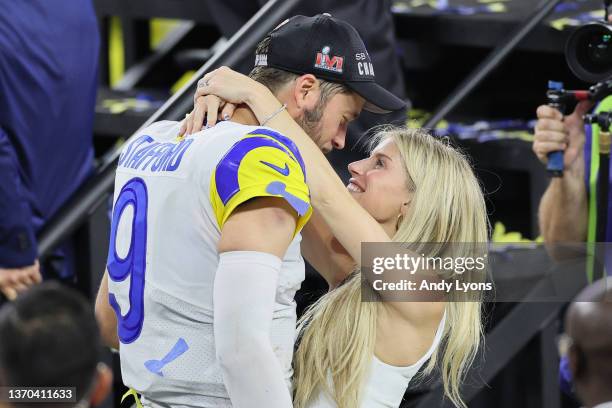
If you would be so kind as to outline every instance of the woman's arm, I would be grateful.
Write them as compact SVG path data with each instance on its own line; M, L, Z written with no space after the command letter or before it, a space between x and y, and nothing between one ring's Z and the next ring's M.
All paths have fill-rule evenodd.
M379 224L352 197L330 164L314 142L284 109L279 111L282 105L267 87L249 78L226 67L222 67L207 74L200 80L195 98L197 103L204 99L199 96L216 95L227 103L240 104L245 103L252 111L261 123L281 132L294 141L307 165L307 176L313 205L330 228L333 234L353 259L361 263L361 242L389 242L390 238ZM201 109L207 111L206 106Z
M292 118L287 111L284 110L265 122L265 125L280 131L296 143L304 160L307 164L307 174L312 203L334 235L354 260L361 262L361 242L389 242L390 238L376 220L354 200L330 164L314 142ZM280 108L281 104L271 92L264 86L247 78L248 82L241 86L248 91L244 102L248 105L260 122L264 121ZM218 93L212 78L209 86L211 93L224 97L222 93ZM235 81L240 79L231 79Z
M311 238L325 243L318 248L325 248L320 252L314 247L306 248L305 258L316 258L321 252L331 262L338 261L340 265L348 265L347 259L331 258L327 244L335 237L348 254L348 258L355 260L357 264L361 264L361 244L369 242L390 242L390 238L374 218L355 201L318 147L285 110L279 110L282 105L266 87L245 76L226 67L222 67L208 74L201 80L206 85L198 89L195 98L200 111L208 111L203 95L216 95L227 103L240 104L245 103L261 123L281 132L295 142L307 166L307 181L310 188L311 200L315 210L324 222L319 224L315 219L314 230L305 231L306 234L312 232ZM429 312L430 304L426 302L409 303L405 302L389 302L390 306L398 311L400 316L413 322L422 317L424 312ZM325 232L324 223L328 225L331 233ZM345 271L341 266L340 271Z
M377 221L355 201L318 147L285 110L271 119L267 119L282 106L266 87L254 82L253 90L245 101L259 120L268 120L266 125L281 132L296 143L307 166L307 181L311 191L311 200L315 209L350 256L357 264L361 265L361 244L369 242L391 242L390 238ZM391 293L384 291L378 292L389 307L390 318L404 320L411 323L421 324L431 318L432 309L439 311L440 302L421 302L392 301L385 296ZM392 281L397 281L388 277L397 275L401 271L397 271L386 277Z

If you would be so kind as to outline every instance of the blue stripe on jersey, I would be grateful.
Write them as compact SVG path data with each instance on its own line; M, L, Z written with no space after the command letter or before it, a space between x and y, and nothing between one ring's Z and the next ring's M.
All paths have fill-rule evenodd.
M228 151L218 164L215 173L215 181L218 194L225 206L229 201L240 189L238 178L238 174L241 162L248 153L255 149L262 147L270 147L278 149L289 155L289 152L278 143L265 137L250 137L239 141Z
M306 178L306 171L304 162L301 156L297 147L293 141L285 136L277 132L273 131L269 129L259 128L249 133L249 135L265 135L271 137L286 146L292 153L301 167L304 175Z

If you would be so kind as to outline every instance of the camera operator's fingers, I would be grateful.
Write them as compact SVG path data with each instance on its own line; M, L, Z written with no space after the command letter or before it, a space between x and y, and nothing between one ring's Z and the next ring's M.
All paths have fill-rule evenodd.
M207 101L205 97L199 97L196 102L194 106L192 125L191 132L189 133L194 133L200 131L203 126L205 117L207 110Z
M537 121L535 128L536 132L548 131L564 133L567 133L567 129L562 121L555 119L550 119L542 118Z
M536 113L538 119L555 119L560 121L563 120L563 116L561 112L557 109L547 105L541 105L537 108Z
M586 114L594 107L595 103L589 100L584 100L579 102L576 106L572 115L577 117L581 119Z
M569 141L569 135L565 132L551 131L543 130L535 132L535 141L538 142L566 143L570 142Z
M225 121L230 120L233 115L236 108L236 105L235 105L231 103L226 103L222 110L220 115L221 119Z
M540 161L546 164L548 160L547 155L550 153L557 151L564 151L567 147L567 143L551 142L535 142L533 146L533 150L535 154L536 154Z
M221 102L220 98L213 95L209 95L204 98L207 100L207 105L206 126L207 128L211 127L215 125L219 114Z
M573 143L583 144L585 140L585 132L584 121L583 116L592 108L594 104L590 101L582 101L577 104L572 114L565 118L565 124L571 139Z

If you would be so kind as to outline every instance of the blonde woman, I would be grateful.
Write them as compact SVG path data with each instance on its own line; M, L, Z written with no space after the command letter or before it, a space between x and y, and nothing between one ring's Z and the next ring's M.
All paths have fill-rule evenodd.
M474 299L453 291L441 302L396 302L383 298L383 302L361 302L361 275L355 267L361 258L361 242L391 242L483 243L487 241L488 227L484 199L479 185L467 160L456 150L422 131L405 129L386 130L379 133L369 158L348 165L352 178L345 187L319 149L282 107L269 90L253 80L224 67L206 75L197 95L217 95L224 103L212 96L198 99L199 108L214 114L219 107L224 115L232 113L237 103L238 109L250 109L259 121L291 138L297 145L305 161L312 202L317 213L303 232L302 254L322 274L332 287L344 280L309 309L299 323L300 344L294 359L294 406L298 408L398 407L412 377L428 359L427 372L439 365L446 396L457 406L466 406L460 394L461 382L478 349L482 334L480 298ZM463 246L462 255L476 255L477 245ZM453 278L467 280L474 277L464 273ZM435 255L444 255L443 246ZM213 124L215 119L209 116L208 123Z

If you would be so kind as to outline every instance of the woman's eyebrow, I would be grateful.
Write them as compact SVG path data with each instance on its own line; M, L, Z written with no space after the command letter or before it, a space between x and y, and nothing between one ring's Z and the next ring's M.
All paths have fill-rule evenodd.
M389 161L393 161L393 159L389 156L383 153L379 152L373 152L372 154L375 156L380 156L385 158L389 160Z

